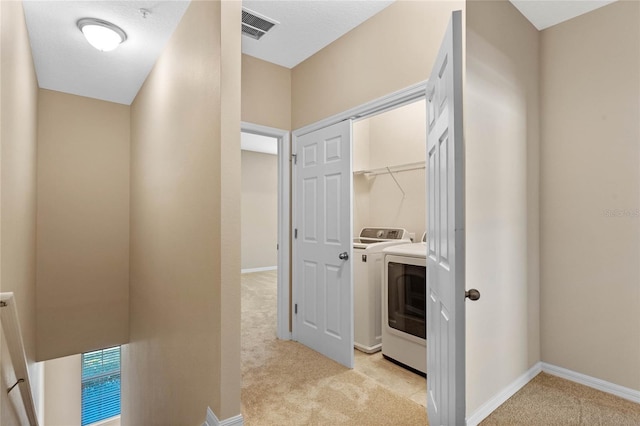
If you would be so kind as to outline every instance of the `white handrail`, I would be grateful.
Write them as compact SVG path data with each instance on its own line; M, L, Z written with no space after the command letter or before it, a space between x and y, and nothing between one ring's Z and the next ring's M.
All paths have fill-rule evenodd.
M34 426L38 426L38 422L28 369L22 336L18 319L17 308L13 292L0 293L0 321L7 343L8 350L10 355L16 378L18 378L17 387L19 387L25 409L30 425ZM9 390L0 389L5 392ZM20 379L25 380L20 383Z

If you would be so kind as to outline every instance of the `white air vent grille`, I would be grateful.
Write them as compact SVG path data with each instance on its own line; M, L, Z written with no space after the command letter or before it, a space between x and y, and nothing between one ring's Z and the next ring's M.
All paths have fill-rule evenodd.
M258 40L265 34L279 23L272 19L266 17L243 7L242 14L242 34L252 38Z

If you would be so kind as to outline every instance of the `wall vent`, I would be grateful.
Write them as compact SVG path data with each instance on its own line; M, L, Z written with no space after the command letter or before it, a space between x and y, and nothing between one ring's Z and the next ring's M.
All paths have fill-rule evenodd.
M242 10L242 34L251 38L258 40L276 25L280 23L276 21L266 17L248 9L244 8Z

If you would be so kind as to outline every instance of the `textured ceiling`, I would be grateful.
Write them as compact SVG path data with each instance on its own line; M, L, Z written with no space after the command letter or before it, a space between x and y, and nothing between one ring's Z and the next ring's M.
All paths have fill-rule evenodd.
M280 22L259 40L254 40L246 36L242 36L242 52L251 56L289 68L292 68L393 3L393 1L374 0L346 1L316 1L244 0L242 6Z
M128 105L131 103L188 6L188 1L130 1L24 1L24 8L38 82L41 88L54 90ZM94 17L114 23L127 33L128 39L112 52L101 52L93 48L86 40L76 25L77 20L84 17ZM138 12L143 7L151 12L146 19Z
M513 0L509 0L538 30L542 30L591 11L616 1L617 0Z
M121 1L27 0L23 2L39 87L129 105L133 100L189 4L189 0ZM242 36L242 52L288 68L293 67L392 4L393 0L245 0L242 6L281 22L277 26L258 41ZM509 0L539 29L543 29L610 3L614 0ZM127 34L128 40L112 52L99 52L90 46L76 26L77 20L84 17L93 17L109 21L121 27ZM143 7L151 12L146 18L138 11Z

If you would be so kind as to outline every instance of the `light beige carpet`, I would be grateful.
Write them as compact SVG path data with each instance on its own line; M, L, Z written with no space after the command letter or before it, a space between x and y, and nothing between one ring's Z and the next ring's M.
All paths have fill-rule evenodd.
M640 425L640 405L600 391L547 374L541 373L495 411L481 423L482 426L505 425L538 425L635 426Z
M353 370L348 369L295 342L276 340L276 296L273 286L275 273L243 274L242 287L242 411L245 425L427 425L424 407L395 394L375 381Z
M276 272L267 272L242 275L242 412L246 425L394 425L403 426L428 425L424 408L408 399L398 395L367 376L346 368L297 343L276 340ZM484 420L480 425L487 426L531 425L536 426L574 425L587 426L640 426L640 405L575 383L542 373L535 378Z

